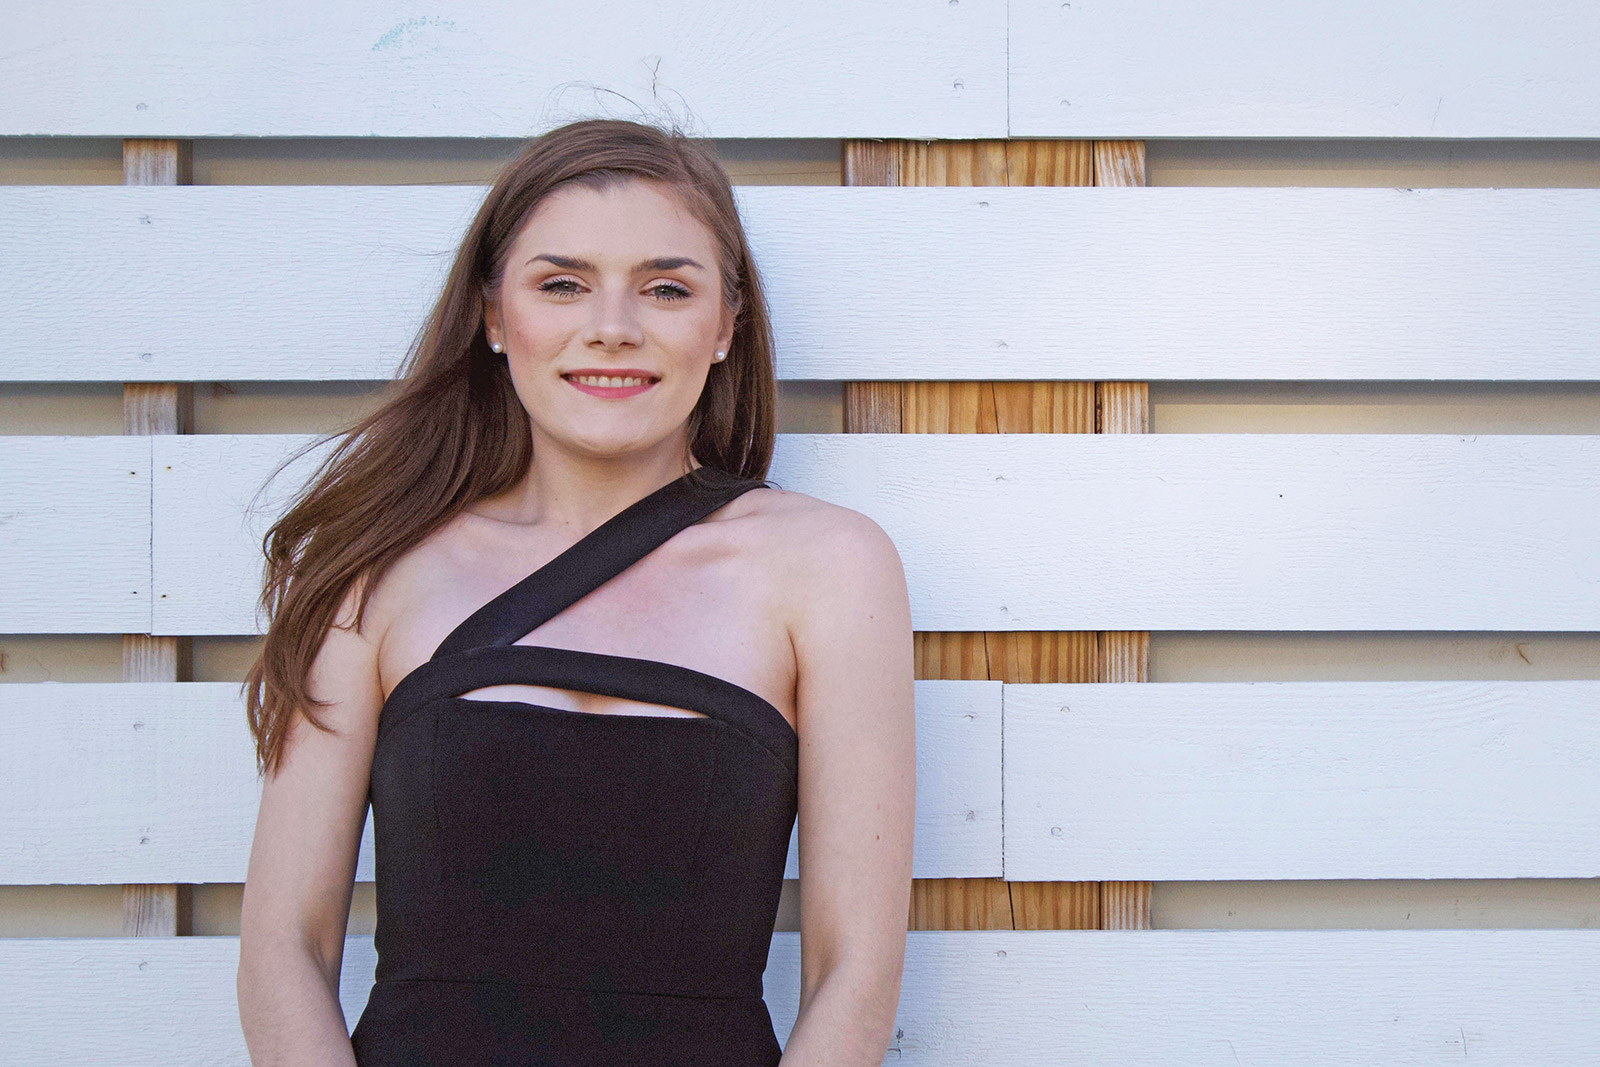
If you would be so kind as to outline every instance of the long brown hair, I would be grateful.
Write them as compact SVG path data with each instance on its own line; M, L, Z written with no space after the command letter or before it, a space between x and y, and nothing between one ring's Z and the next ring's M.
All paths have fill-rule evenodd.
M709 149L678 131L624 120L587 119L561 126L534 138L500 171L458 249L445 285L379 408L347 428L312 442L278 465L268 481L309 450L341 437L262 540L266 575L257 608L269 619L264 644L243 685L259 771L276 773L294 715L303 714L318 729L329 730L312 709L330 704L308 693L309 669L354 582L362 582L354 624L358 631L372 590L386 571L406 552L472 503L513 487L529 470L533 445L526 412L513 389L505 358L490 351L484 331L483 301L499 291L510 246L533 210L553 191L569 183L599 188L639 178L664 183L713 232L720 254L723 302L737 313L729 357L714 365L688 424L689 449L700 464L748 478L765 478L774 442L774 345L766 304L727 175Z

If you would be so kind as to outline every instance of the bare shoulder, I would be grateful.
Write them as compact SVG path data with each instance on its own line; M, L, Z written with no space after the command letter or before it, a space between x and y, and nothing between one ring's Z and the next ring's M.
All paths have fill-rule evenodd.
M847 597L858 603L874 597L904 598L904 575L900 556L891 538L872 518L854 510L798 492L778 488L751 491L749 517L759 522L766 565L791 595L790 603L824 605Z
M876 558L879 563L889 556L899 557L889 536L876 522L863 513L799 492L777 488L763 488L745 494L751 506L745 515L762 523L763 542L779 554L800 561L829 560L842 549L854 557Z

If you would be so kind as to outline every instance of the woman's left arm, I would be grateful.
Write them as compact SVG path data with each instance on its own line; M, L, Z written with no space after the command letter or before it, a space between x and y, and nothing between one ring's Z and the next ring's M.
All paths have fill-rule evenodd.
M796 612L791 624L798 669L801 990L797 1020L784 1050L783 1067L879 1067L890 1042L898 1003L909 911L915 790L912 633L906 583L900 558L888 536L870 518L829 505L807 522L793 594Z

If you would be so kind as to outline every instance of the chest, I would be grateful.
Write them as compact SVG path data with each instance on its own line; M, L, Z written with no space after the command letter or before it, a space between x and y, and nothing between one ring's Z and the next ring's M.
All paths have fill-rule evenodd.
M691 668L745 687L775 705L791 723L794 717L795 659L783 613L783 597L768 566L713 531L688 530L515 640L518 644L565 648L659 661ZM385 693L434 654L440 643L462 620L538 568L542 561L505 545L436 544L397 565L394 584L383 605L385 624L380 650L380 675ZM672 709L597 694L530 686L499 685L470 694L484 699L523 700L586 713L671 713Z

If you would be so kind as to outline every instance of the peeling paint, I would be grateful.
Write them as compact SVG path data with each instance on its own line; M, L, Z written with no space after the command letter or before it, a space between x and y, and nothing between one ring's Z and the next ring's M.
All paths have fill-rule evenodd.
M377 40L370 50L377 51L395 49L402 47L407 36L428 27L437 27L448 30L456 28L454 22L439 16L426 16L407 20L396 25Z

